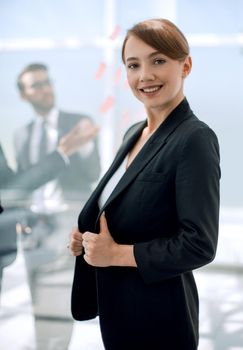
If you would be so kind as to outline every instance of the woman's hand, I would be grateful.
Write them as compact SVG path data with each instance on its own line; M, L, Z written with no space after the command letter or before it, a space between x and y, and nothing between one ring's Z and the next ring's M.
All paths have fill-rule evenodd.
M99 234L90 232L80 233L76 227L72 229L70 242L68 246L72 255L77 256L81 255L84 249L84 255L83 257L88 264L97 267L119 266L123 266L136 267L137 265L134 256L133 249L133 245L125 245L117 244L112 237L108 228L107 222L104 214L102 214L100 218L100 230Z
M114 260L118 246L119 246L113 239L110 233L108 228L106 219L103 213L100 218L100 230L99 235L91 232L86 232L82 235L83 241L84 252L85 252L84 258L87 263L93 266L100 267L105 267L113 265Z
M78 256L82 254L83 248L83 240L82 235L79 231L77 227L76 227L72 229L70 236L71 236L70 241L70 242L67 247L69 248L72 255L74 256Z

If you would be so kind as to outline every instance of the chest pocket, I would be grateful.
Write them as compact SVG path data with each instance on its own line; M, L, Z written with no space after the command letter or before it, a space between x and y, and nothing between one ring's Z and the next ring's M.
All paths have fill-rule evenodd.
M145 172L147 173L143 172L139 174L137 178L137 181L146 182L155 182L162 183L166 181L168 177L168 174L161 173L157 172L149 172L151 173Z

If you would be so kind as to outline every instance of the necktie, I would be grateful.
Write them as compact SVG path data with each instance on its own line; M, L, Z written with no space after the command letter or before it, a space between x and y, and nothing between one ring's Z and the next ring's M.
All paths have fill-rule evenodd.
M41 136L39 146L39 160L40 160L46 156L47 152L47 123L44 121L43 120L41 127Z

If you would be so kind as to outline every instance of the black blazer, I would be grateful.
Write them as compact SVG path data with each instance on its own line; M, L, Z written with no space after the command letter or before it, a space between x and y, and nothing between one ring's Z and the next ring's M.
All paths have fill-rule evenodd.
M56 176L63 191L65 199L75 199L81 193L90 193L92 184L97 181L100 174L100 160L98 152L97 142L95 140L95 147L90 156L84 159L77 152L70 157L70 163L65 171L59 172L56 168ZM28 169L31 165L30 160L30 143L33 125L33 121L22 130L19 132L17 137L21 138L18 143L20 145L16 152L16 156L18 168L18 172ZM69 113L60 111L58 119L58 140L68 132L82 119L88 117L84 115Z
M162 333L164 346L168 342L168 349L195 349L198 341L198 299L196 287L191 271L212 261L216 251L218 232L219 202L219 180L220 176L219 159L219 148L217 138L212 130L194 115L185 99L175 109L153 134L135 158L103 207L99 209L98 200L104 186L135 143L147 122L141 122L130 128L110 168L97 187L79 215L79 230L83 232L88 231L99 232L99 217L104 210L109 229L115 241L120 244L134 244L134 253L138 268L117 267L95 268L88 265L81 256L77 257L72 292L72 312L75 319L81 320L95 317L99 311L103 340L114 345L115 337L120 338L116 331L117 327L122 330L126 324L127 330L137 328L140 336L149 329L155 334ZM108 327L110 336L105 332ZM111 341L112 333L114 337Z

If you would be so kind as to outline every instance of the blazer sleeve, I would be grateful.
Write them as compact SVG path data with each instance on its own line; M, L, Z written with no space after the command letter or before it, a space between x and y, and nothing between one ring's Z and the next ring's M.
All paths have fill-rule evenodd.
M219 208L219 181L220 177L219 156L219 147L216 135L209 127L198 129L191 134L184 143L180 150L175 179L175 190L176 212L174 219L177 223L178 230L174 233L164 234L167 238L160 238L147 242L134 244L134 253L138 268L145 282L150 283L161 281L198 268L212 261L215 257L218 234Z
M59 173L65 170L69 166L65 162L64 158L60 154L59 152L55 151L48 155L39 162L31 166L25 170L19 171L6 182L5 188L10 189L22 191L32 191L36 189L45 184L51 180L56 178Z
M0 188L5 188L6 185L8 181L12 179L14 175L14 173L10 167L9 167L6 159L1 146L0 144Z

